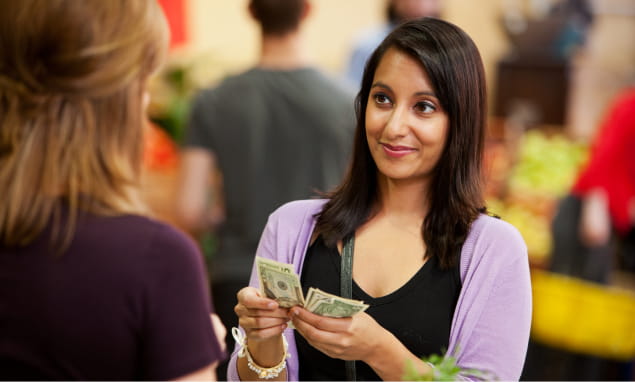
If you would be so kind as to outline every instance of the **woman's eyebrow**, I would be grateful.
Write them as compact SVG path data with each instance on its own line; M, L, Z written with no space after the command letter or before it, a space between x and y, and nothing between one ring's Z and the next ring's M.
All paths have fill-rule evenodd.
M371 89L376 88L376 87L383 88L387 90L392 91L392 88L388 85L380 81L378 81L371 86ZM431 96L435 98L438 98L434 92L432 91L420 91L422 92L418 92L414 93L414 96Z
M420 92L416 92L415 95L418 96L422 95L431 96L435 98L438 98L434 92L432 91L424 91Z
M388 90L392 90L391 87L384 83L380 81L379 81L375 83L371 86L371 88L380 87Z

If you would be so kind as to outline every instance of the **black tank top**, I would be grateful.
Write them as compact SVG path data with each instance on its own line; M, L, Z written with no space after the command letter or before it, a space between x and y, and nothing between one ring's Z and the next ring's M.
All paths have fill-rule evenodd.
M365 311L383 327L391 332L414 354L420 357L444 353L448 345L451 322L461 287L458 265L447 271L440 270L436 258L430 258L413 277L397 290L385 296L374 298L365 293L353 280L353 299L362 300L371 306ZM308 249L301 274L301 281L305 295L309 287L315 287L332 294L340 295L340 280L341 258L336 248L327 248L320 236ZM344 360L330 358L311 346L297 331L295 337L298 349L300 380L346 380ZM381 380L377 374L364 362L356 361L357 380Z

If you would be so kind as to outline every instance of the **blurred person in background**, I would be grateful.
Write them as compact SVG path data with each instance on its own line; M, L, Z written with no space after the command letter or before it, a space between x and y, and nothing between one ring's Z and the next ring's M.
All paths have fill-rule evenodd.
M250 0L247 9L261 29L261 50L258 63L247 71L224 79L218 86L204 90L197 95L192 108L183 150L178 213L183 226L196 236L211 229L213 224L209 219L209 180L214 168L218 167L222 175L225 220L218 227L219 248L211 260L212 293L221 319L228 327L237 325L234 307L238 290L248 283L258 239L270 213L284 202L313 195L316 190L327 191L340 181L345 169L354 128L353 95L313 66L308 54L301 29L311 10L311 3L306 0ZM233 339L228 335L228 346L233 346Z
M443 0L388 0L386 6L386 20L384 23L364 32L362 36L354 43L347 61L345 76L346 81L356 90L358 89L367 59L386 36L398 25L403 22L426 16L439 18L441 15Z
M635 86L631 86L618 93L609 106L592 142L589 159L578 175L569 194L560 200L552 224L553 247L550 256L549 271L604 285L635 277L635 156L632 151L635 146ZM571 352L532 341L529 349L524 379L534 380L633 380L633 361L618 360L585 353ZM616 313L605 311L594 317L586 317L587 320L602 320L602 314L611 315ZM617 279L617 271L623 275Z
M341 185L324 200L302 200L286 204L272 214L262 234L257 256L291 264L305 290L311 286L339 296L343 275L349 274L353 299L367 302L369 309L346 318L321 317L297 305L288 310L260 294L257 271L252 274L250 285L239 291L236 311L246 339L233 352L227 377L232 380L257 380L266 377L281 380L353 380L347 371L353 364L358 380L401 380L410 366L420 375L436 371L420 357L446 354L455 357L462 374L453 377L517 380L522 370L529 337L532 305L527 249L521 235L512 225L485 214L481 176L486 124L486 92L484 68L477 48L469 36L456 26L436 18L422 18L399 25L379 46L370 57L356 101L357 122L351 166ZM348 272L341 260L345 253L352 254ZM291 317L295 331L287 328Z
M589 161L578 177L569 196L562 200L553 223L554 246L551 267L554 272L563 273L599 283L607 283L611 273L617 266L635 273L635 156L632 151L635 146L635 85L620 92L609 107L592 145Z
M0 204L0 380L124 380L215 379L215 365L226 356L219 338L225 331L212 310L202 257L195 243L184 234L149 217L138 195L145 107L149 98L145 89L148 78L164 60L169 34L164 16L155 0L25 0L0 2Z

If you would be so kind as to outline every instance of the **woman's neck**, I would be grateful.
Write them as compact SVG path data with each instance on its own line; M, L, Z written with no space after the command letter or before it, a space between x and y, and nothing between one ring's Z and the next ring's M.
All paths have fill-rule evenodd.
M414 180L396 181L388 179L380 175L378 178L379 188L379 198L378 213L381 214L409 217L422 221L428 213L428 182L420 180Z

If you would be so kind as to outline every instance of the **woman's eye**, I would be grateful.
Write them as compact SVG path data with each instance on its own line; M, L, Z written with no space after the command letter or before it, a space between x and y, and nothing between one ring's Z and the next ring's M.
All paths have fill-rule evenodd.
M425 101L427 102L418 102L414 107L415 110L422 113L430 113L435 111L436 109L435 105L430 102Z
M375 94L373 97L376 103L379 104L389 104L390 102L390 100L386 95L382 94Z

